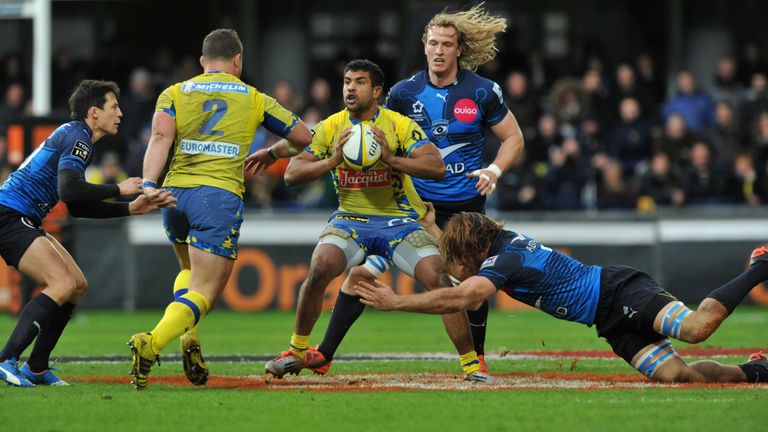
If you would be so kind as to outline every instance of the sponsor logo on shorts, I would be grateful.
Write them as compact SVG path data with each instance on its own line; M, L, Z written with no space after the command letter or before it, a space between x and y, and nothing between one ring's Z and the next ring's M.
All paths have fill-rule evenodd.
M345 168L339 168L339 185L341 188L352 189L362 189L370 187L381 187L390 186L392 182L389 169L385 168L373 169L365 172L361 172Z
M22 223L23 224L28 227L34 229L36 228L32 221L29 218L25 217L21 217L20 219Z
M231 158L237 158L239 154L240 146L235 144L222 142L189 140L183 139L180 143L180 152L186 154L203 154L213 156Z
M194 91L207 92L226 92L248 94L248 87L244 84L221 82L197 82L187 81L182 83L182 93L189 93Z
M477 118L479 110L476 104L473 100L467 98L463 98L456 102L454 106L453 111L454 117L458 120L463 123L469 123L473 122Z
M74 143L71 153L71 155L76 157L80 159L84 162L88 162L87 161L90 155L91 150L89 146L84 142L79 140Z
M352 215L346 214L335 215L335 219L341 219L353 221L357 222L368 223L369 219L369 218L361 216Z
M490 267L494 265L498 257L498 254L494 256L488 258L482 263L480 268L481 270L487 267Z

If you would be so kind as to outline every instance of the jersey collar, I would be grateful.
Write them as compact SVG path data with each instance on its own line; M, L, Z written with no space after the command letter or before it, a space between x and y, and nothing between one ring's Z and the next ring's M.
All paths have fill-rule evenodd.
M375 123L378 118L379 115L381 110L380 106L377 106L377 108L376 113L374 117L371 121L373 123ZM350 116L349 115L349 120L353 125L357 125L358 123L362 123L362 121L354 119Z
M431 87L437 89L447 89L456 86L462 80L464 75L466 71L460 68L454 81L446 86L437 86L431 82L429 74L429 70L427 68L424 72L427 84Z
M89 125L84 121L80 120L76 120L76 121L81 128L85 131L89 138L92 138L93 132Z

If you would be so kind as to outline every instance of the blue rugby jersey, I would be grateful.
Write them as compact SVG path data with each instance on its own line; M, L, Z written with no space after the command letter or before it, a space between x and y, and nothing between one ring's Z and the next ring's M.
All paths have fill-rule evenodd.
M14 209L20 213L40 221L46 216L59 200L57 174L59 170L72 170L84 174L86 168L92 161L92 144L91 140L92 132L87 124L78 120L63 124L58 128L38 147L29 155L16 171L12 173L0 188L0 205Z
M599 300L601 267L597 266L587 266L576 260L542 245L529 237L515 232L504 230L490 247L490 255L481 265L478 275L489 279L499 290L524 303L537 308L557 318L578 322L591 326L594 322Z
M394 85L387 96L386 107L409 117L415 121L428 136L429 140L437 146L446 165L446 177L442 180L412 179L420 196L427 201L464 201L477 197L476 179L467 178L466 174L482 167L484 147L484 130L486 126L492 126L501 122L509 110L504 102L499 85L468 70L460 70L454 83L445 87L436 87L430 83L427 72L423 71Z

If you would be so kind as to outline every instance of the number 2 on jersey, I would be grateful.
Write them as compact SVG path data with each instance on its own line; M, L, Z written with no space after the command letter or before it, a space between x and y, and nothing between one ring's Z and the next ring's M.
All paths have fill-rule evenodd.
M203 104L203 112L209 112L213 111L212 113L199 130L200 135L221 136L224 134L222 131L214 130L215 126L227 112L227 104L226 100L216 99L205 100Z

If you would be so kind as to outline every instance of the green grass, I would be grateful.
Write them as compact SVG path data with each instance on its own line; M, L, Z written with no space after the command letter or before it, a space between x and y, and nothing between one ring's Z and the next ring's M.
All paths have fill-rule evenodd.
M151 385L145 392L137 392L128 385L128 351L124 343L135 332L151 329L162 311L130 313L83 311L73 319L55 352L54 356L119 355L127 359L122 363L61 363L62 375L74 377L89 375L125 376L125 384L82 383L65 388L22 389L0 386L0 424L3 431L41 430L50 431L279 430L440 430L504 431L521 430L711 430L730 428L734 430L762 430L768 418L765 402L768 395L766 388L654 388L611 390L571 390L437 391L321 393L304 391L242 390ZM368 311L354 326L337 355L385 352L451 352L451 346L436 316ZM595 336L594 329L554 319L536 311L493 312L489 319L488 350L494 352L504 349L515 351L550 350L610 349L606 343ZM205 355L273 355L286 347L293 323L293 314L274 312L242 314L218 310L205 320L201 331ZM729 319L703 347L765 347L768 309L741 308ZM441 372L459 375L457 360L431 361L343 361L334 363L333 374L373 372ZM571 372L571 359L523 360L502 359L490 364L496 373ZM621 359L588 359L579 361L574 372L604 373L633 372ZM209 365L216 375L250 375L260 373L263 364L214 362ZM0 341L6 340L16 321L13 317L2 315L0 319ZM181 373L179 362L166 362L153 370L153 375ZM319 343L329 317L325 313L318 322L311 343ZM721 361L736 362L742 359L731 357ZM175 344L165 350L175 352ZM681 349L687 344L675 343Z

